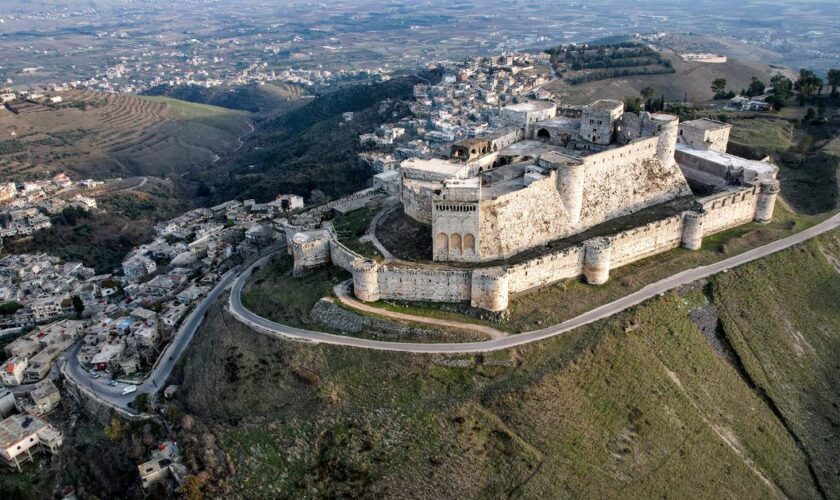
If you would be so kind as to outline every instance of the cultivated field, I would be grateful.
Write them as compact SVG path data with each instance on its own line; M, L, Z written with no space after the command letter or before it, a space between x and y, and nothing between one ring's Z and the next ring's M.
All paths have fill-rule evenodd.
M76 172L81 176L108 177L136 175L163 175L206 167L220 155L233 150L239 146L238 138L249 130L245 113L162 98L151 98L84 91L72 91L63 94L63 103L51 105L26 102L12 105L16 113L6 110L0 111L0 167L7 178L23 179L66 170Z

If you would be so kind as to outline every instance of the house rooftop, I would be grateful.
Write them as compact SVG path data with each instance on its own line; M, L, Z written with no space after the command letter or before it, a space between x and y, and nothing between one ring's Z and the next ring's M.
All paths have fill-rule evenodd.
M37 417L26 414L15 414L0 422L0 449L5 450L24 439L27 436L46 428L48 425L45 421Z

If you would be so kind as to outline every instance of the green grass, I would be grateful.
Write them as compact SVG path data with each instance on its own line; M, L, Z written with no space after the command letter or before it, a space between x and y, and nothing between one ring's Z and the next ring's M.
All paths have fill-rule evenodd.
M713 280L714 301L719 305L723 325L728 339L737 352L746 370L759 388L774 402L792 430L801 440L813 459L816 472L829 498L840 497L840 478L836 459L839 452L837 418L840 401L838 389L840 382L840 338L837 334L840 330L840 234L833 232L786 251L736 269Z
M303 278L294 278L291 273L293 262L292 257L286 254L279 254L268 261L264 269L257 270L242 294L242 302L249 310L270 320L294 326L313 326L309 314L315 303L323 297L332 295L332 290L334 286L350 277L348 273L334 266L327 266L316 270Z
M220 314L195 338L186 364L183 391L187 410L214 424L221 448L230 454L237 473L224 480L237 494L256 497L390 496L436 498L539 497L547 492L566 497L769 498L775 488L793 498L818 496L809 475L805 457L778 418L728 362L715 354L686 314L694 304L670 293L613 318L546 341L486 356L430 356L282 342L255 333ZM235 383L227 380L231 363L239 375Z
M788 150L794 145L793 126L789 121L782 119L760 118L752 119L737 119L728 121L733 125L730 135L731 142L751 148L755 156L778 154Z
M381 261L384 258L372 243L359 241L360 237L364 236L371 222L381 209L380 205L372 207L364 207L343 216L336 217L332 222L340 242L352 250L368 258Z

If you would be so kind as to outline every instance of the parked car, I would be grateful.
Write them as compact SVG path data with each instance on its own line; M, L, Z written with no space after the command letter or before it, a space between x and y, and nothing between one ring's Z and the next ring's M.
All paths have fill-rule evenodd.
M108 385L114 387L118 385L118 383L114 380L110 380L108 383Z
M136 385L128 385L123 389L122 394L123 395L127 395L136 391L137 389Z

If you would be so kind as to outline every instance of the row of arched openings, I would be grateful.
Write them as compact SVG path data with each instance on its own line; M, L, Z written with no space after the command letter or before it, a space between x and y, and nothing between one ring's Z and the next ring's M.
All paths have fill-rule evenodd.
M453 257L474 255L476 250L475 246L476 242L474 234L468 233L462 235L458 233L447 234L442 232L436 236L435 243L435 254L442 257L452 256Z

